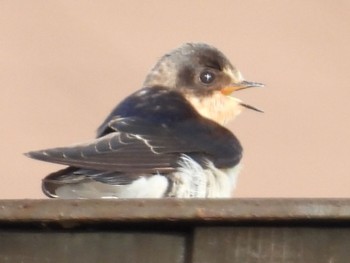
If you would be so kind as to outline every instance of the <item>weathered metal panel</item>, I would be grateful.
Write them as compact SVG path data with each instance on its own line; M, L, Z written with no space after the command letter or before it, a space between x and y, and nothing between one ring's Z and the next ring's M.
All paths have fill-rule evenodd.
M197 228L194 239L192 263L293 263L350 263L350 228L336 227L235 227L204 227Z
M176 233L134 232L93 232L89 231L55 232L11 231L0 231L0 263L75 263L79 262L88 263L95 263L99 262L104 263L165 263L183 263L185 259L185 250L186 238L184 234Z

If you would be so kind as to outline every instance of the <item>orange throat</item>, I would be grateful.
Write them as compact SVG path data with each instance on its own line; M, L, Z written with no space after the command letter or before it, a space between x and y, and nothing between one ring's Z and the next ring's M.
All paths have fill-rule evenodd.
M222 125L224 125L235 118L235 117L241 113L242 107L240 104L240 100L231 96L224 95L219 91L211 95L203 98L199 98L195 96L190 94L186 95L186 98L197 111L201 115L206 118L210 119Z

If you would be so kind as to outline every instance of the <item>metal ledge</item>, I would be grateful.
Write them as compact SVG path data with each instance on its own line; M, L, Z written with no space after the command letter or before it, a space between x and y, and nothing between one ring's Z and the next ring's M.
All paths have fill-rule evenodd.
M350 222L350 199L161 199L93 200L64 200L53 199L49 200L0 200L0 223L17 223L48 222L54 223L75 222L82 224L92 222L115 222L142 223L159 221L166 222L219 222L223 223L238 222L309 222L318 221L343 222Z

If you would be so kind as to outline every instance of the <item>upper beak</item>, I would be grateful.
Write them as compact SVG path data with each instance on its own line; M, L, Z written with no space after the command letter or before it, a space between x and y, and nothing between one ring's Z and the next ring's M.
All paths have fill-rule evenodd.
M242 81L243 82L239 83L239 86L241 86L240 90L241 89L242 89L254 87L264 87L264 84L256 82L244 81L246 80Z
M256 82L252 82L243 80L244 81L242 81L238 83L234 83L221 89L221 93L225 95L230 95L234 92L240 90L257 87L264 87L264 84ZM240 105L247 108L260 112L264 112L263 111L247 104L241 102Z
M222 93L225 95L231 95L233 92L244 89L256 87L264 87L264 84L256 82L245 81L245 80L238 83L234 83L221 89L221 93Z

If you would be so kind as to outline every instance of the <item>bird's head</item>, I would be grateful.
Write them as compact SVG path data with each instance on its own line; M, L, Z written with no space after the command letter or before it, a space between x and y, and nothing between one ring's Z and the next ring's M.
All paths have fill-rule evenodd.
M187 43L163 56L147 76L143 86L161 86L179 90L193 105L203 115L219 122L223 122L239 114L242 108L247 108L258 111L260 110L247 104L232 96L236 91L248 88L257 87L264 87L261 83L246 81L238 69L233 66L223 53L214 47L203 43ZM216 115L215 111L220 111L218 115L232 115L232 117L225 116L223 121L216 120L220 117L212 116L205 111L209 111ZM218 110L210 106L208 101L212 101L212 104L225 103L226 107L218 107Z

